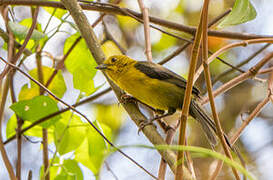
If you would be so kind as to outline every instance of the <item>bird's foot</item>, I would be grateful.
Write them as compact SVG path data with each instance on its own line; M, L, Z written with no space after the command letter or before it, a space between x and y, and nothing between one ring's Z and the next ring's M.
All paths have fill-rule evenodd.
M138 100L133 97L127 94L122 94L124 95L121 95L120 99L121 97L121 101L119 102L124 103L136 103L137 101Z
M154 109L154 112L158 115L162 115L166 112L164 110L156 109Z
M176 131L178 128L180 124L180 120L178 120L176 124L177 125L170 125L163 121L158 121L158 122L164 131L166 133L171 130L172 131Z
M140 122L138 132L139 135L140 131L141 131L148 125L153 125L156 129L156 127L153 123L153 121L149 121L151 120L147 121L144 121Z

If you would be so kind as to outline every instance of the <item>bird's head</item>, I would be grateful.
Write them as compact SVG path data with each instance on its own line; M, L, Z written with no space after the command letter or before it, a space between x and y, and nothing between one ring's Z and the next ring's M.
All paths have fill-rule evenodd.
M130 66L131 65L135 63L136 63L136 61L124 55L115 55L106 59L103 63L95 68L103 71L107 73L107 75L108 75L113 78L120 75L122 72L127 71Z

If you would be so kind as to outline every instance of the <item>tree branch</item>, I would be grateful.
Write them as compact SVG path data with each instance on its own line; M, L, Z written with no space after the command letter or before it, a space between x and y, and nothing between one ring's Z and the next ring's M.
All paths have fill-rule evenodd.
M260 72L259 71L272 57L273 59L273 52L272 52L268 54L264 57L264 58L246 72L240 75L229 81L223 85L221 86L213 92L213 96L215 97L222 93L223 93L237 85L246 80L252 77L255 77L256 74ZM208 97L202 99L201 104L204 104L208 102Z
M149 17L148 8L145 7L143 2L142 0L138 0L138 3L140 8L143 15L143 20L144 28L145 44L145 53L148 61L152 62L152 53L151 49L150 34Z
M87 10L98 11L113 14L128 16L128 14L125 14L124 11L127 11L137 17L140 18L142 17L142 14L126 8L121 8L112 4L93 2L89 2L89 4L79 3L82 9ZM31 0L25 1L27 0L1 0L0 5L14 5L35 6L44 6L65 9L64 5L62 3L55 1ZM221 31L209 30L207 35L212 36L221 37L233 39L242 39L240 40L252 39L269 37L273 37L272 36L266 35L258 35L243 33L231 32L225 31ZM172 29L185 32L193 35L197 32L195 27L188 26L165 20L156 17L150 16L149 15L150 22Z
M70 12L80 31L82 36L85 40L94 58L97 62L98 64L102 63L104 59L104 55L100 47L100 45L96 37L85 16L82 12L79 5L78 5L76 1L73 1L63 0ZM136 105L131 103L126 103L128 104L123 104L123 106L130 116L135 123L139 126L142 121L142 120L146 119L139 110L137 106ZM166 144L163 139L156 130L154 126L146 126L143 130L143 132L148 139L154 144L156 145L161 144ZM170 150L162 150L164 151L159 151L160 153L166 161L170 166L172 170L174 170L175 154ZM120 96L122 95L122 91L114 84L110 81L108 80L111 86L120 101ZM121 151L118 152L122 153Z
M208 11L208 6L209 0L207 0L207 4L206 5L203 9L202 24L202 30L203 28L202 35L202 61L204 69L206 85L207 87L210 104L213 116L214 121L216 126L216 131L221 143L225 153L228 158L233 161L233 159L226 141L224 135L219 118L217 112L215 104L214 99L212 92L212 88L211 77L208 62L208 36L207 31ZM240 180L239 174L238 173L235 168L232 168L233 173L236 179L239 180Z

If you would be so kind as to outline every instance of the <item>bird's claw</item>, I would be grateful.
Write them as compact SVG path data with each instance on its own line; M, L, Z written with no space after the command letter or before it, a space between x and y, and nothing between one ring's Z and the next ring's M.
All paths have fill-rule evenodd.
M141 131L148 125L154 125L152 126L156 127L153 123L152 121L142 121L141 123L140 121L138 132L138 136L140 132Z
M121 98L120 102L123 103L136 103L136 99L133 97L127 94L125 94L121 95L120 99Z

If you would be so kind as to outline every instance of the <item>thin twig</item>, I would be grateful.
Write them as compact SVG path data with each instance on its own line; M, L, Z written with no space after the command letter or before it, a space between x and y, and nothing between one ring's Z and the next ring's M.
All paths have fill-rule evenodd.
M0 29L0 35L6 43L7 42L9 41L9 36L1 27ZM23 52L24 55L29 56L33 53L28 49L26 47ZM22 45L18 42L14 40L14 46L18 49L22 47Z
M106 167L106 168L112 175L115 180L118 180L118 178L116 174L114 172L110 167L108 163L109 162L104 161L106 162L104 163Z
M9 74L5 80L4 87L1 93L2 98L1 96L0 109L0 149L3 161L5 165L9 175L10 179L15 180L16 180L16 177L13 171L13 168L7 155L7 153L4 147L2 135L2 121L4 114L4 110L6 102L9 86L10 79L9 81L10 76Z
M258 74L262 74L271 73L273 71L273 67L268 68L264 69L263 69L258 72Z
M186 151L185 153L185 157L187 158L185 158L190 171L192 175L192 178L195 180L196 180L196 175L193 164L193 161L190 154L190 151ZM186 145L188 145L187 138L185 144Z
M2 127L4 112L5 107L8 94L9 86L12 76L11 72L6 78L4 83L3 86L3 90L2 87L2 77L0 80L1 99L0 106L0 150L2 157L4 163L9 175L10 179L15 180L16 178L16 176L13 170L13 168L9 159L3 143L2 131ZM9 30L8 25L8 7L5 7L3 10L2 15L5 21L5 24L7 28L9 34L8 49L8 61L11 61L13 57L14 52L13 45L13 38L12 34Z
M214 99L212 92L213 91L212 88L211 77L208 62L208 36L207 32L208 10L208 6L209 0L207 0L207 6L203 5L206 7L203 9L202 24L202 30L203 28L202 35L202 60L204 69L206 84L208 92L209 99L214 121L216 126L216 132L219 138L223 148L226 155L229 159L233 160L232 156L226 141L224 135L220 122L217 112L215 104ZM240 178L238 173L235 168L232 168L233 173L236 179L239 180L240 180Z
M272 44L269 43L263 46L255 52L252 54L247 58L236 66L238 68L239 68L244 65L246 64L254 58L264 50ZM234 69L232 68L230 69L229 69L220 74L214 78L213 83L214 84L218 81L222 79L224 77L233 72L234 72Z
M21 130L21 135L30 129L50 119L51 118L56 116L60 114L69 110L71 109L68 107L61 110L51 114L47 115L47 116L40 119L34 122L30 125L26 127ZM85 104L94 100L111 91L112 89L110 88L108 88L95 95L85 99L78 103L73 104L72 107L76 107L80 105ZM15 139L15 136L11 136L11 137L7 139L4 143L4 144L8 144L10 142L14 139Z
M80 35L74 42L71 46L66 53L58 63L52 74L49 78L48 81L47 81L45 86L48 87L56 75L57 75L58 71L59 70L63 68L65 60L66 60L69 55L79 42L82 38ZM103 14L98 18L96 19L92 25L92 27L95 27L103 18L105 14Z
M49 94L55 99L60 102L64 105L70 108L70 109L78 114L86 120L95 130L96 131L100 134L100 136L104 138L104 140L116 150L135 164L142 169L152 177L155 179L158 179L154 176L147 170L139 164L129 156L122 151L118 148L108 139L105 136L88 118L83 114L79 111L77 110L72 106L62 100L55 95L42 84L23 71L20 68L13 64L8 62L1 57L0 58L0 59L8 65L15 69L21 73L29 79L35 83L39 86L41 87Z
M248 117L247 119L243 121L243 123L240 127L235 133L230 140L231 144L234 144L240 136L242 132L249 123L259 114L262 109L270 100L270 98L272 94L270 93L268 93L268 95L264 100L260 102L257 106Z
M269 76L268 84L268 88L270 95L271 93L270 97L273 93L273 70ZM272 68L271 66L272 69L273 67L273 63L271 63Z
M33 171L29 170L27 180L32 180L32 172Z
M165 177L167 165L166 161L162 158L161 159L160 164L158 172L158 180L165 180ZM170 128L169 128L166 133L166 135L165 142L169 145L171 144L176 131L174 130L176 129Z
M77 25L80 32L86 43L96 62L100 64L105 60L105 56L100 46L100 44L92 28L90 28L90 25L79 4L74 0L62 0L62 2L68 9L72 17ZM136 104L132 103L122 103L123 107L128 113L132 120L139 126L142 121L147 119L140 111ZM143 132L146 137L155 145L162 144L166 144L161 135L157 131L154 126L148 125L143 128ZM174 165L175 161L175 153L171 150L168 149L164 150L157 150L162 155L173 171L174 171L175 167ZM116 96L120 102L121 100L120 98L123 93L114 83L110 81L108 77L104 74L107 80L111 86L116 95ZM185 177L191 176L187 169L183 167L187 173L185 173Z
M273 43L273 38L262 38L260 39L252 39L239 42L229 44L221 48L213 54L208 58L208 63L211 63L216 57L230 49L241 46L246 46L250 44L265 43ZM203 70L203 66L200 66L196 72L194 79L194 83L196 81L202 72Z
M47 28L48 28L51 21L55 14L57 10L57 8L54 8L53 12L51 13L50 18L49 18L43 31L43 33L46 33Z
M143 22L144 26L145 45L145 53L148 61L152 62L152 54L151 47L150 36L149 15L148 8L146 8L142 0L138 0L138 3L142 13Z
M65 60L66 60L68 56L76 46L79 42L81 40L81 36L77 38L68 50L67 52L57 64L57 65L53 72L46 83L45 86L48 87L53 80L56 75L57 75L58 71L59 70L63 68Z
M26 46L30 39L35 28L37 23L37 19L39 11L39 5L35 10L33 18L32 24L30 28L22 45L19 49L17 53L14 56L12 61L10 62L15 63L16 63L23 53ZM10 68L9 65L8 67L4 69L4 70L0 75L0 80L9 72Z
M187 81L185 93L183 102L183 106L180 121L181 121L179 131L179 137L178 144L181 145L185 145L186 137L186 124L189 113L189 110L191 98L193 84L193 80L196 67L198 59L200 47L202 36L202 24L201 17L196 33L191 54L189 69L188 81ZM175 174L175 179L178 180L182 179L183 175L183 171L182 167L184 163L184 151L178 151L177 159L177 163L182 162L177 166ZM204 1L204 3L207 3L207 1ZM202 7L204 8L205 5ZM202 12L201 15L202 17Z
M133 14L139 18L141 18L142 14L126 8L122 8L112 5L114 4L93 2L88 4L80 3L78 4L80 5L82 9L87 10L97 11L114 14L125 15L123 16L129 15L124 13L124 11L127 11ZM55 7L63 9L65 9L65 6L60 2L47 1L39 0L1 0L0 5L13 5L34 6L40 6ZM196 33L196 29L197 28L177 23L151 16L149 16L150 20L150 22L172 29L185 32L193 35ZM225 31L221 31L209 30L208 32L209 36L214 36L227 38L234 39L243 39L241 40L252 39L269 37L273 37L272 36L264 35L258 35L243 33L231 32Z
M43 128L42 131L42 137L43 141L42 139L43 149L43 156L44 172L43 177L45 180L49 180L50 178L49 165L48 150L48 136L47 129Z
M16 176L17 180L20 180L21 178L21 171L22 153L22 139L20 133L22 125L22 120L17 116L16 115L17 123L16 135L17 143L17 152L16 171ZM6 14L5 23L7 31L9 36L8 47L8 61L11 62L14 57L15 51L14 46L15 42L13 34L8 25L8 20L9 22L8 15L9 14ZM15 103L16 101L14 86L14 81L13 83L15 71L11 71L8 75L9 76L10 84L9 83L10 89L10 94L12 103ZM7 6L6 9L9 9Z
M189 42L191 43L192 41L182 37L176 35L172 33L166 31L155 26L151 24L149 24L150 27L159 31L163 33L178 39L184 41ZM143 23L145 22L141 19L141 18L134 15L135 14L130 13L130 11L124 10L122 7L121 9L124 13L138 21L138 22ZM119 8L121 7L118 6L114 6Z
M268 82L269 88L269 92L267 96L264 100L260 102L248 117L247 119L243 121L243 123L240 127L234 134L230 140L231 145L235 144L235 143L238 139L240 136L242 132L251 121L260 113L262 109L270 100L271 97L272 99L273 83L273 74L272 72ZM223 162L218 160L217 165L215 170L209 179L211 180L215 180L220 172L223 165Z
M226 11L215 18L210 22L208 24L208 28L210 28L220 21L220 20L226 16L231 12L232 8L227 9Z
M223 93L237 85L246 80L250 78L255 77L255 76L259 71L273 56L273 52L272 52L268 54L261 60L255 65L252 67L246 72L234 78L223 85L221 86L213 92L213 96L215 97ZM201 104L204 104L208 102L209 101L208 97L206 97L202 99Z
M176 56L178 55L188 47L192 43L190 42L186 42L185 44L179 47L172 53L166 57L161 61L157 64L161 64L161 65L166 63ZM209 28L215 24L220 20L231 12L230 8L229 10L228 10L222 14L218 16L214 19L208 24L208 28ZM219 60L223 61L223 60L219 58ZM191 40L195 40L193 39L195 38L191 39ZM230 66L228 63L227 64Z
M43 177L45 180L49 180L50 179L49 164L48 147L48 133L46 128L42 128L42 135L43 153L43 163L44 167L43 172ZM41 84L44 84L43 68L42 65L41 55L40 46L38 45L36 49L36 59L37 69L38 79ZM44 90L40 85L39 87L40 91L40 95L42 95L44 91Z
M22 119L20 118L16 115L17 123L16 135L17 143L17 154L16 171L16 176L17 180L20 180L21 178L21 172L22 150L22 140L21 131L23 123ZM17 102L16 100L14 86L14 81L13 83L14 75L15 71L11 71L10 74L11 78L10 79L10 91L12 103L13 104Z

